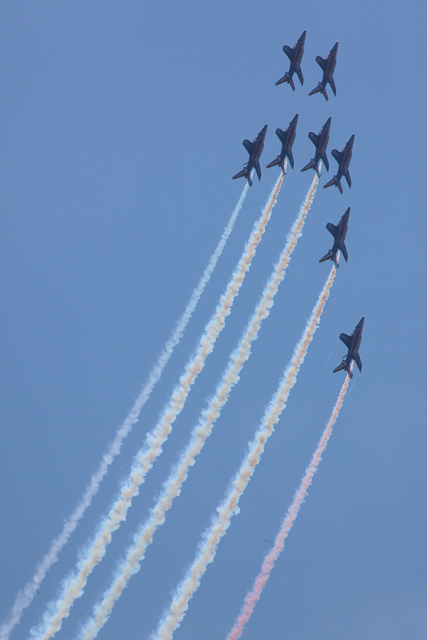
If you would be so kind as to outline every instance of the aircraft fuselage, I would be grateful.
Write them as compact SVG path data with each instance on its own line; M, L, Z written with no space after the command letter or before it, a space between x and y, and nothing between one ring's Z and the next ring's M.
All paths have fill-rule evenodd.
M363 317L356 327L353 335L353 339L350 351L351 359L358 353L360 347L364 322L364 317Z
M264 148L265 139L267 128L266 124L258 136L255 142L255 148L253 153L251 157L250 156L250 161L254 164L259 161L261 155Z
M339 227L338 236L337 234L336 245L341 246L344 242L347 234L349 218L350 208L348 208L341 221Z

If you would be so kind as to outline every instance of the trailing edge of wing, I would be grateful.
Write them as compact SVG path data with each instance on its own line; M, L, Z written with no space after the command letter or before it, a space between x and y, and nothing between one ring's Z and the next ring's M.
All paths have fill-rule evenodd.
M295 50L289 46L288 45L284 45L283 47L283 51L288 57L291 61L292 62L295 56Z
M335 225L331 223L327 223L326 228L331 234L334 238L336 238L338 234L338 227Z
M349 350L351 348L352 340L351 336L346 335L348 334L342 333L341 333L339 337L339 338L345 345Z
M255 149L255 143L254 143L247 139L244 139L243 143L242 143L243 145L250 155L252 154L254 149Z
M323 71L325 71L326 67L326 60L321 57L322 56L317 56L316 58L316 62L318 63L322 70Z
M331 152L331 154L338 163L339 164L342 162L343 154L344 153L337 150L338 149L333 149Z
M316 149L319 146L320 142L320 135L313 133L315 132L310 132L308 135L308 137L312 143L316 146Z

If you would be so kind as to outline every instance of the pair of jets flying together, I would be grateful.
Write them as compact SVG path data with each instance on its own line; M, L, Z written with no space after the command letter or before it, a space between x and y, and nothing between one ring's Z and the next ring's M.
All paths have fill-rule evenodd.
M247 139L243 140L243 145L249 154L249 159L240 172L233 176L233 180L242 177L246 178L252 187L251 173L254 168L260 181L261 177L260 159L263 149L268 125L265 125L252 142ZM331 153L338 164L337 174L323 187L337 186L341 194L343 193L341 179L343 175L351 189L351 180L349 170L355 135L353 134L342 150L333 149ZM331 122L330 116L319 133L310 132L308 136L316 148L315 156L310 161L301 171L305 171L314 168L320 177L319 165L322 159L328 172L329 170L329 162L326 154L326 150L329 140L329 134ZM266 167L280 166L285 175L284 162L287 156L293 170L294 162L292 150L296 135L296 129L298 118L298 113L290 123L284 132L281 128L276 128L276 134L282 144L281 153Z
M304 31L293 48L289 47L288 45L284 45L283 50L290 60L290 64L289 71L280 79L275 84L276 86L285 83L289 83L294 92L295 88L293 78L294 73L296 73L302 86L304 84L304 80L301 68L301 63L304 51L304 47L306 35L306 31ZM316 56L316 61L322 69L323 75L321 82L318 83L317 87L309 93L310 96L321 92L328 102L328 96L326 90L326 85L329 84L335 97L336 95L336 87L333 75L335 70L338 46L337 41L325 59L320 56Z

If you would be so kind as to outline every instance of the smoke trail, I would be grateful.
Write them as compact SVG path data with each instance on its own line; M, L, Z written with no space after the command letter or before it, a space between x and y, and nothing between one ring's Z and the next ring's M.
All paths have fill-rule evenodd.
M239 342L237 349L233 352L214 396L209 403L208 407L202 414L193 432L190 442L177 465L172 471L164 486L163 491L146 522L135 535L133 544L129 548L124 561L118 570L112 584L105 593L102 602L95 607L93 614L81 633L81 637L87 640L93 640L107 620L113 608L131 577L138 571L147 547L151 542L155 531L165 522L165 514L171 507L174 499L180 494L182 486L187 477L189 469L194 463L212 430L213 426L229 396L232 387L238 382L241 369L249 357L253 340L257 337L262 322L269 314L274 302L274 298L283 279L293 251L302 232L303 225L313 200L318 182L316 175L292 227L283 250L251 319Z
M159 356L131 410L106 451L98 468L91 478L90 483L86 489L81 501L65 524L61 532L53 541L49 550L37 568L33 577L18 594L8 618L0 627L0 640L8 640L11 632L20 621L24 611L30 605L49 569L58 559L59 554L68 541L99 489L100 485L115 457L120 453L123 442L129 434L133 426L138 420L142 409L149 398L154 387L157 383L175 348L179 343L204 290L210 279L227 241L230 236L249 189L247 183L235 208L216 248L210 259L200 280L193 292L185 310Z
M133 497L137 495L147 473L162 450L162 446L170 432L174 421L182 409L191 387L204 365L206 358L211 352L215 342L222 329L254 256L271 215L272 210L277 199L283 180L283 173L277 181L259 219L255 224L249 240L224 294L205 330L195 354L188 363L182 376L156 426L146 437L146 444L138 453L127 482L121 489L118 497L85 554L85 558L78 562L76 572L68 578L58 600L49 607L39 628L32 633L38 640L51 638L61 627L62 619L67 616L75 599L81 595L89 575L102 558L114 532L125 518Z
M332 432L333 427L339 415L351 377L347 375L328 423L323 433L315 452L298 489L283 521L273 547L265 557L260 572L255 580L252 590L246 596L241 611L232 629L228 635L226 640L238 640L241 636L244 627L250 618L257 602L268 579L278 557L283 550L285 541L299 512L301 506L304 501L315 472L316 472Z
M219 541L225 533L230 523L231 517L238 512L238 503L261 457L267 440L270 436L284 408L290 392L294 384L310 343L320 321L324 306L335 278L337 267L334 265L316 304L300 341L296 347L291 361L287 368L281 381L278 390L267 408L258 430L254 438L226 497L217 510L217 515L205 534L194 561L175 593L170 606L152 637L158 640L171 640L174 631L181 622L188 607L189 601L197 589L209 563L213 561Z

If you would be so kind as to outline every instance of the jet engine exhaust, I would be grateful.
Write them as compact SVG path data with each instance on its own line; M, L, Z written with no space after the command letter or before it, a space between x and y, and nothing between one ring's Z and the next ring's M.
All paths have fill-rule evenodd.
M156 640L171 640L174 631L180 624L188 608L189 601L197 589L209 563L213 562L218 544L230 525L231 517L239 511L238 503L260 459L265 447L266 442L273 432L274 427L286 405L289 394L296 381L297 376L318 325L336 275L336 268L334 264L311 315L300 341L296 347L292 358L281 380L277 391L267 408L265 414L238 472L233 481L228 494L217 510L217 514L213 519L212 524L203 536L203 540L195 558L186 575L177 588L170 604L169 608L152 637Z
M196 456L200 453L213 428L214 424L227 401L232 388L239 380L240 373L251 352L251 344L257 337L263 320L268 317L280 284L283 280L294 249L301 234L306 217L312 204L318 183L318 179L315 175L311 186L289 233L286 244L264 290L263 294L242 337L236 350L232 353L227 367L218 386L215 394L202 414L193 432L190 442L164 485L161 495L151 510L148 520L140 528L134 537L134 541L127 551L125 559L116 574L101 603L95 606L93 615L84 628L82 635L83 640L92 640L107 620L114 606L130 579L139 569L147 547L152 541L155 531L165 522L165 514L171 507L174 499L179 496L183 485L188 475L189 468L194 464Z
M205 288L209 281L233 229L238 216L248 192L248 184L244 189L216 248L210 259L200 280L195 288L185 309L175 328L166 343L150 373L146 382L122 425L118 429L113 440L103 455L102 460L92 477L80 502L65 523L61 532L53 541L50 548L38 566L34 575L18 594L8 617L0 628L0 640L7 640L13 630L19 623L25 610L30 606L48 571L57 561L59 555L78 525L85 512L91 504L112 462L120 452L124 441L137 421L143 408L160 378L175 348L179 343Z
M297 517L302 504L305 499L314 475L317 470L327 445L344 400L350 380L349 373L345 379L330 418L323 432L317 448L297 490L292 503L289 507L271 550L267 553L263 561L261 570L255 580L252 588L245 597L244 603L235 623L226 640L237 640L241 637L244 627L249 620L260 597L277 559L283 550L285 541Z
M208 324L200 341L196 354L187 364L184 372L157 424L146 436L146 443L137 454L128 479L121 487L119 497L111 507L109 513L104 519L83 558L79 560L75 571L65 582L61 595L53 605L48 605L44 618L34 635L36 640L49 640L60 628L64 617L68 616L75 599L81 596L89 575L102 560L113 533L125 518L133 498L139 493L139 489L152 465L162 451L162 447L172 429L172 424L183 408L191 388L198 375L203 368L207 357L212 351L216 340L224 327L226 317L230 314L232 306L246 275L269 220L283 181L282 173L275 185L259 219L255 224L249 240L224 294L222 296L216 310Z

